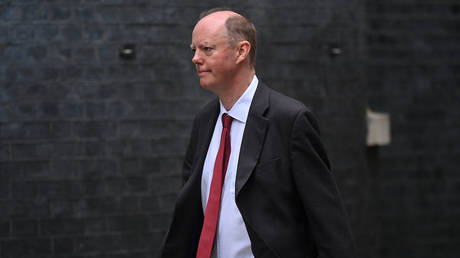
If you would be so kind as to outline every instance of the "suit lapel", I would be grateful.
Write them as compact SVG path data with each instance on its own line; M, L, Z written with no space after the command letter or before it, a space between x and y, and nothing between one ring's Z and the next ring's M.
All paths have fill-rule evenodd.
M269 105L269 90L261 83L259 83L251 104L243 136L239 157L235 187L236 197L244 186L252 173L258 161L265 139L268 123L268 119L263 116Z
M268 122L264 115L269 106L269 90L260 81L252 101L243 135L242 144L240 150L235 187L236 196L237 196L249 178L258 161L265 139ZM219 111L219 101L217 99L208 106L205 114L199 117L204 118L198 121L199 125L198 135L199 139L196 158L197 159L192 168L192 173L189 182L201 191L200 182L204 163Z

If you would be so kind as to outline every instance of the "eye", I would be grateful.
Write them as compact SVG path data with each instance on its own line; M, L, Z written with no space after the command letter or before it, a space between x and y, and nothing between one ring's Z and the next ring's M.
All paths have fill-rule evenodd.
M196 48L191 48L191 50L194 54L196 52Z

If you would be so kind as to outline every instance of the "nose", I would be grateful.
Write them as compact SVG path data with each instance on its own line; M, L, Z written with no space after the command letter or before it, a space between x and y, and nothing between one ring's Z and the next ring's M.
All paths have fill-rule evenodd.
M194 55L192 59L192 62L195 64L201 64L202 62L202 60L199 55L199 50L195 50Z

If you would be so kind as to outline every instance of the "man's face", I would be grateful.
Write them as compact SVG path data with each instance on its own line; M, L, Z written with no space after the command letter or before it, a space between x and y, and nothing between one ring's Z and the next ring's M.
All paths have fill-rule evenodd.
M226 20L217 13L205 17L197 23L193 31L191 48L194 53L192 60L196 67L200 80L200 84L206 89L217 92L229 86L226 84L232 83L233 72L235 68L235 63L236 57L234 48L229 47L224 22Z

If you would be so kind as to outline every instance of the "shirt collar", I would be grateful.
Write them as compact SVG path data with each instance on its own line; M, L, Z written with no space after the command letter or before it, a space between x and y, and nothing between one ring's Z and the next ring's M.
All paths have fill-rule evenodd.
M258 85L258 79L256 75L255 74L249 86L245 91L241 97L240 97L229 111L226 110L221 101L219 101L220 105L220 112L219 117L221 117L223 113L227 113L229 115L234 119L244 123L246 122L252 100Z

